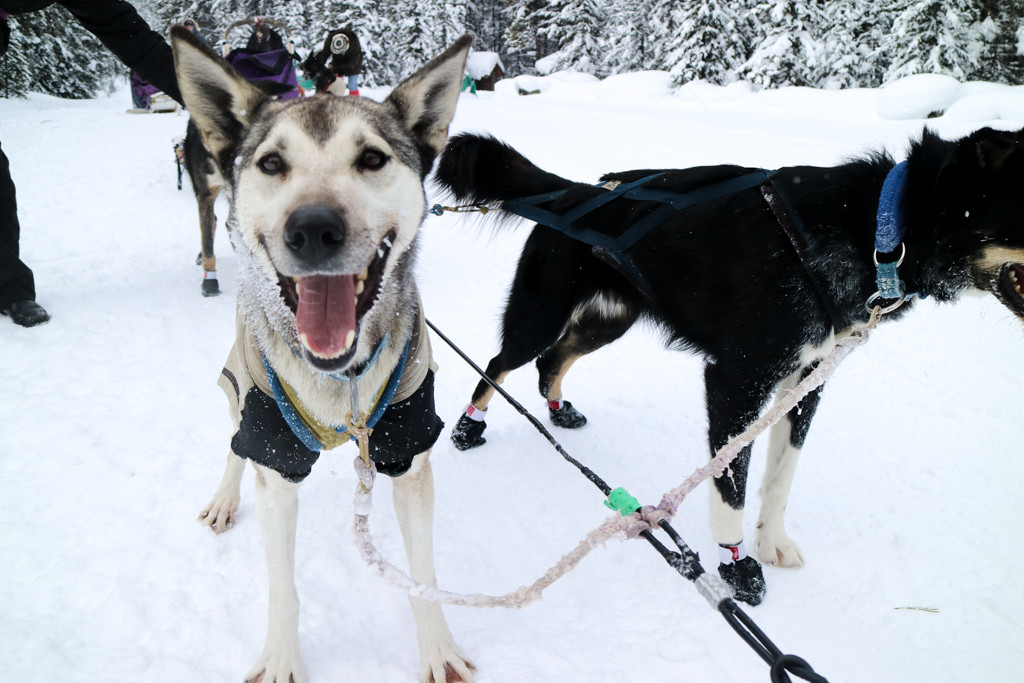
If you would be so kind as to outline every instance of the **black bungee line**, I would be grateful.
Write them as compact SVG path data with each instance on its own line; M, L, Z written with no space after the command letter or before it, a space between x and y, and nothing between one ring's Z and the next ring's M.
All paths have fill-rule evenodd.
M738 635L770 666L770 683L792 683L789 674L811 683L828 683L827 679L816 673L805 660L795 655L784 654L737 604L731 597L723 597L715 607ZM597 474L570 455L538 419L496 382L450 339L435 326L429 319L425 318L426 324L490 386L496 391L540 432L563 458L575 467L607 497L612 493L611 487ZM678 574L695 583L706 571L700 563L698 555L665 519L660 519L659 524L679 550L673 551L656 538L649 529L639 533L649 543ZM701 590L705 597L711 601L705 591Z

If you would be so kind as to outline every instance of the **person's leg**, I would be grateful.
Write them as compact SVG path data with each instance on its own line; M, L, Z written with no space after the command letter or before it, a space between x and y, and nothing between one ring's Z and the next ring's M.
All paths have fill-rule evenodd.
M48 321L49 317L43 308L34 303L35 293L33 272L21 261L19 252L20 226L17 214L16 191L10 172L8 159L0 146L0 312L11 317L16 323L26 326L30 326Z
M357 96L359 95L358 86L358 74L352 74L347 76L347 89L349 95Z

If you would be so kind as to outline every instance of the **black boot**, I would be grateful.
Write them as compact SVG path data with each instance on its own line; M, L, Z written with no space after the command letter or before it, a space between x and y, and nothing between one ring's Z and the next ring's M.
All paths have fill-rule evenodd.
M486 427L485 421L478 421L474 420L464 413L460 417L452 431L451 440L457 449L462 450L466 450L482 445L487 441L481 436Z
M13 322L24 327L32 327L49 321L50 317L44 308L32 300L24 300L12 304L1 312L10 317Z
M553 424L559 427L573 429L584 426L587 422L587 418L581 413L573 407L569 401L562 401L561 407L556 410L549 407L549 412L550 418Z
M206 278L202 280L201 290L203 297L215 296L220 293L219 284L217 278Z
M733 590L736 599L751 605L758 605L762 601L766 591L766 587L761 566L754 557L748 556L731 564L720 564L718 569L720 576Z

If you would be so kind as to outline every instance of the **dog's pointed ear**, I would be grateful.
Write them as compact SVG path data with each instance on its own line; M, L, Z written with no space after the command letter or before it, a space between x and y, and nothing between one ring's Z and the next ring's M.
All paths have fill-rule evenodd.
M465 71L465 64L473 37L467 33L444 52L397 86L384 102L392 108L415 137L423 162L423 176L428 175L434 159L440 152L447 138L449 125L453 118Z
M974 148L977 163L981 170L993 172L998 171L1018 148L1018 140L1015 134L1001 131L996 131L990 128L983 128L975 134L976 140Z
M237 144L250 125L256 111L269 99L269 95L247 81L225 60L196 38L182 26L174 26L171 30L171 41L179 86L186 106L201 133L203 144L216 160L224 173L229 173Z

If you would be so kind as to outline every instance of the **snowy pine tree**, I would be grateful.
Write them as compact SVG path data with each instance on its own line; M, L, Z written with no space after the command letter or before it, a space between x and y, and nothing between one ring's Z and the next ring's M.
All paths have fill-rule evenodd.
M983 20L978 29L983 42L987 47L979 56L979 66L973 77L980 80L990 80L1010 84L1024 84L1024 6L1019 2L1006 2L1002 0L983 0L982 5Z
M60 97L79 99L92 97L120 82L126 82L127 70L120 62L101 42L78 23L67 10L57 4L46 9L10 18L11 40L8 51L0 62L3 69L4 81L0 91L5 96L22 96L30 90Z
M821 37L827 24L827 16L824 12L824 6L815 0L753 0L748 15L753 37L750 58L736 70L739 76L765 88L791 85L800 86L816 86L825 79L825 52Z
M557 50L545 59L543 69L538 64L538 69L548 73L565 69L570 69L593 74L599 71L603 63L601 45L601 37L604 24L604 12L595 0L552 0L546 10L550 19L541 19L538 33L557 46Z
M468 0L466 4L466 13L465 26L475 37L473 48L477 50L500 52L504 51L503 36L508 23L502 0Z
M651 11L655 0L637 0L628 3L614 2L608 4L605 41L605 52L602 66L605 73L619 73L651 69L655 58L653 30L651 24Z
M737 3L726 0L684 0L673 4L678 6L677 29L667 37L669 42L662 60L661 68L670 72L676 85L692 80L701 79L718 84L725 84L736 80L736 67L746 61L749 52L742 7L737 8Z
M541 35L539 31L541 24L550 18L545 14L547 3L543 0L507 0L505 11L507 20L507 26L503 35L505 57L503 61L511 73L535 73L535 65L537 60L547 55L552 51L546 38Z
M818 83L825 87L876 87L880 85L889 63L889 56L880 49L883 39L891 25L891 17L882 7L854 0L841 0L825 4L826 19L822 36L824 73Z
M946 74L965 81L979 66L976 24L981 20L980 4L973 0L897 0L893 7L895 15L891 29L883 40L882 51L890 54L891 62L884 76L885 81L920 73L935 73Z

